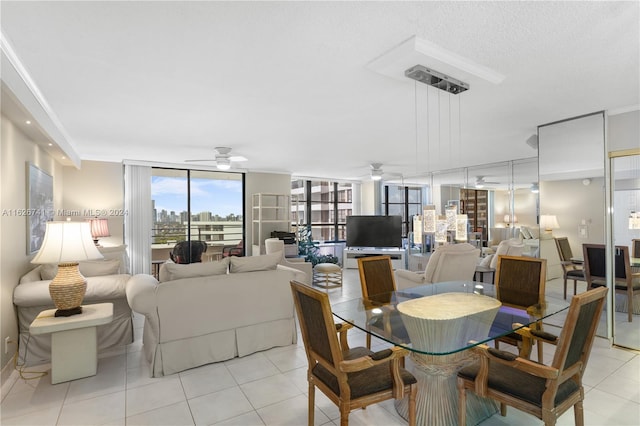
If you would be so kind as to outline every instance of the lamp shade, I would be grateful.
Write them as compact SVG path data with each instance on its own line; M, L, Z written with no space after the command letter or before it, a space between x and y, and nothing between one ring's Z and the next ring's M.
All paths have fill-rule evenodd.
M94 218L92 219L87 219L90 225L91 235L94 240L97 240L98 238L110 236L108 225L108 219L104 218Z
M458 241L467 241L468 235L467 233L468 217L466 214L458 214L456 217L456 226L455 239Z
M89 222L83 222L59 221L46 222L46 229L43 243L38 253L30 263L37 264L75 262L83 260L104 258L93 242Z
M541 215L540 218L540 227L546 230L546 231L550 231L553 229L557 229L560 227L556 217L555 215Z
M437 217L435 207L435 205L426 205L423 210L423 228L425 233L436 233L436 225Z
M507 223L516 223L518 222L517 217L515 214L512 217L510 214L506 214L505 216L504 214L504 222Z

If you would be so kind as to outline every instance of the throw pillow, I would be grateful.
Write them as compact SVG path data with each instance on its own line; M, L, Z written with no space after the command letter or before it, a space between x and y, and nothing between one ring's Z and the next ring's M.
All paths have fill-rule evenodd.
M159 280L161 282L171 281L184 278L201 277L226 274L228 269L228 258L221 261L211 262L203 262L187 264L177 264L172 262L161 265Z
M230 258L230 273L250 272L254 271L275 270L278 264L282 259L282 252L278 252L266 255L242 257L232 256Z
M524 226L523 225L520 229L523 239L532 239L533 237L528 227Z
M480 261L479 265L485 267L490 267L490 264L494 256L495 255L491 254L489 255L488 255Z
M118 274L120 269L120 260L116 259L108 259L106 260L88 260L79 262L79 269L81 274L86 277L110 275ZM40 272L41 280L52 280L56 275L58 271L58 264L43 264Z

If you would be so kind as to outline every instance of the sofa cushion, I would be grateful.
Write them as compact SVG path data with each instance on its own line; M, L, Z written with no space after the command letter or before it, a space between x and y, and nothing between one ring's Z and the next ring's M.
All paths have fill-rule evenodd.
M111 299L121 299L126 297L126 284L130 277L128 274L117 274L110 275L87 277L87 289L84 297L83 304L97 303L103 301ZM22 283L14 288L13 299L14 304L18 306L53 306L49 290L50 279L38 281Z
M110 259L106 260L95 260L79 261L79 269L81 274L86 277L113 275L118 274L120 269L120 260L116 259ZM43 264L40 270L40 275L42 280L52 280L56 275L58 271L58 264Z
M184 278L201 277L226 274L228 269L228 259L224 259L224 260L212 262L202 262L187 264L177 264L172 262L168 262L161 265L159 277L159 281L162 282L171 281Z
M280 252L265 255L244 257L236 257L234 256L230 257L230 273L250 272L257 271L273 270L276 269L278 263L282 258L282 253Z

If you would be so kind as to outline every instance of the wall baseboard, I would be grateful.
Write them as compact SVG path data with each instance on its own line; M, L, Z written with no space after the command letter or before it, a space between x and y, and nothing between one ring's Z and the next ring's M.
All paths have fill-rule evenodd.
M19 373L15 370L14 365L14 359L17 355L17 352L7 363L0 373L1 393L1 399L3 400L8 394L10 390L19 377Z

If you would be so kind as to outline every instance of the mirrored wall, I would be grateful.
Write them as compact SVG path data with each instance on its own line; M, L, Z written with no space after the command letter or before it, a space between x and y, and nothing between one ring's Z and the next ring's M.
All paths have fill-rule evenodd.
M635 295L630 299L625 291L613 291L627 288L627 276L640 271L640 267L633 257L633 238L640 238L640 230L634 229L633 215L640 207L640 149L611 152L611 144L637 146L638 134L638 114L615 119L615 128L609 127L611 118L603 111L543 125L538 128L540 176L540 209L541 227L540 256L547 259L547 294L560 297L564 291L564 270L554 238L567 238L572 252L572 263L578 264L590 258L592 263L604 265L601 275L611 291L596 334L611 339L613 344L640 350L640 295ZM579 294L587 289L586 278L577 282L577 288L570 279L566 290L568 300L576 290ZM593 245L603 247L591 255L587 256L588 247ZM545 222L550 216L555 220Z
M614 258L622 255L620 248L627 248L629 259L629 270L622 274L623 271L615 270L621 266L614 261L613 265L615 277L623 275L626 279L626 273L632 274L631 282L633 282L633 274L640 274L640 149L633 151L614 152L610 156L610 167L612 191L612 223L614 252L613 253ZM628 296L623 292L618 292L615 296L615 310L613 314L613 325L614 343L621 346L640 350L640 292L635 292L631 306L628 302ZM628 309L632 309L632 322L629 321Z
M455 205L458 211L467 215L468 221L469 240L483 249L484 254L490 252L503 240L511 238L522 238L525 242L526 255L537 256L538 252L538 160L536 156L524 159L500 162L470 167L433 172L419 183L428 186L427 204L434 204L438 215L444 215L448 206Z

